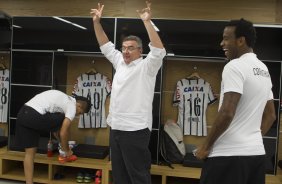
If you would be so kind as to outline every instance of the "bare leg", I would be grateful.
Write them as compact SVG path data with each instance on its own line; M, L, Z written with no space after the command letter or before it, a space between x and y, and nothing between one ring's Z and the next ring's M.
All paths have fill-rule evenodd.
M33 184L33 180L34 164L34 160L35 154L37 149L35 148L26 148L25 151L24 166L24 170L26 182L26 184Z

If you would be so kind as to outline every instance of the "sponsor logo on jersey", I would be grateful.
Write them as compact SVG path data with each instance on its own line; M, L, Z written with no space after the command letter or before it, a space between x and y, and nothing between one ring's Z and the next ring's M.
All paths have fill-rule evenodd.
M186 87L184 88L184 92L203 92L203 87L201 86L189 86L191 87Z

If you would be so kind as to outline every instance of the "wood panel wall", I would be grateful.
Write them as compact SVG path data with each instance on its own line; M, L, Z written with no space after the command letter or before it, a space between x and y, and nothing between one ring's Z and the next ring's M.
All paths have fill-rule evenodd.
M274 22L278 23L282 23L282 0L276 0L276 21Z
M282 24L282 0L236 0L238 1L230 0L172 0L151 0L152 4L153 18L189 19L220 20L238 19L242 17L257 23ZM1 10L12 16L89 16L90 8L96 8L98 1L96 0L46 0L42 1L34 0L0 0L0 10ZM137 14L135 10L143 8L145 5L145 1L135 0L104 0L100 1L105 5L103 17L137 17ZM68 75L68 83L71 86L79 72L85 72L86 68L92 67L91 63L88 59L82 57L82 58L69 58ZM176 116L176 110L171 108L169 105L163 110L163 119ZM164 103L166 104L170 103L173 89L173 85L168 82L167 91ZM215 79L213 79L203 71L202 76L211 82L214 81L218 81L218 73L214 74ZM103 137L101 132L97 139L101 144L105 144L108 140L108 137ZM279 159L282 159L282 135L280 130ZM176 73L175 80L184 76L189 73L189 66L187 66L187 71L184 73ZM208 108L208 113L213 114L217 106L215 103L212 108ZM219 90L217 83L213 84L212 85L215 91ZM79 133L75 133L72 138L83 139L79 137ZM212 122L212 115L208 115L208 122ZM217 67L215 71L220 73L219 69ZM105 72L110 71L107 65L107 67ZM80 64L76 65L77 60L79 60ZM95 67L99 65L95 63ZM70 88L68 88L68 92L70 92ZM93 134L92 130L89 134ZM198 68L201 70L202 66Z
M238 1L230 0L182 0L151 0L153 12L155 18L195 19L216 20L224 20L235 19L243 17L252 21L255 23L282 23L282 19L281 14L282 10L281 5L282 0L236 0ZM34 0L0 0L0 9L13 16L89 16L90 9L97 7L98 0L46 0L42 1ZM104 16L113 17L136 17L137 15L136 10L144 7L146 1L136 0L102 0L101 2L105 5L104 12Z

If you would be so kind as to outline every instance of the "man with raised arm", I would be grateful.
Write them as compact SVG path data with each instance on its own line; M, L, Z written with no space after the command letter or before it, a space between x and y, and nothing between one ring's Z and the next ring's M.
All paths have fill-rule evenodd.
M150 51L146 57L142 59L142 42L139 37L130 35L126 37L122 40L122 47L120 51L116 49L114 44L110 42L101 25L100 21L104 6L99 3L97 9L91 9L95 33L102 52L105 56L113 65L116 72L113 79L109 114L107 120L107 122L111 128L110 135L111 158L112 164L112 173L115 184L151 184L150 168L151 164L151 155L148 148L152 126L152 105L156 76L162 64L166 52L159 36L152 25L151 18L151 3L146 2L147 7L141 10L136 10L143 22L148 34L150 41L149 45Z

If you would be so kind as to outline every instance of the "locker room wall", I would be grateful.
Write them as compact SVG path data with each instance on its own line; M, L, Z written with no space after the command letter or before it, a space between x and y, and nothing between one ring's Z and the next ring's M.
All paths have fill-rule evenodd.
M172 1L168 0L152 0L154 13L153 17L160 18L193 19L218 20L223 20L234 19L243 17L252 21L255 23L282 23L282 0L251 0L247 1L243 0L236 1L230 0L226 1L222 0L211 1L207 0L199 1L188 1L176 0ZM74 0L66 0L54 1L50 0L46 1L28 0L16 0L12 1L6 0L0 0L0 9L12 16L52 16L56 15L61 16L89 16L89 9L97 6L98 1L94 0L86 0L82 1ZM115 17L136 17L135 9L136 10L144 7L144 2L139 0L124 0L120 1L104 0L103 5L105 3L104 16ZM85 71L83 67L82 60L77 60L82 63L73 67L75 59L70 59L68 70L68 76L74 75L72 77L68 77L68 80L74 80L77 74L76 72L72 73L73 68L82 67L81 71ZM177 117L176 111L176 107L170 112L171 106L167 105L163 111L163 120L171 116ZM218 81L218 78L212 79L202 74L201 67L198 67L200 75L211 83L212 86L216 93L218 92L217 84L213 84L212 81ZM212 116L209 115L214 113L218 103L208 106L208 123L212 122ZM172 98L172 94L168 92L165 96L164 101L165 104L170 104ZM281 132L280 130L279 158L282 159L282 139ZM170 85L166 86L170 92L174 90L173 86L176 81L172 80ZM175 80L187 75L186 72L181 74L177 74ZM85 60L85 68L92 64ZM74 134L73 137L80 137L79 134ZM4 128L7 128L1 124Z
M162 108L161 117L164 122L168 119L172 119L177 120L178 112L177 107L172 106L173 94L176 86L176 82L181 79L187 77L193 73L193 72L197 72L201 77L211 84L215 95L219 95L220 89L221 74L224 64L223 62L216 62L212 61L210 62L188 61L183 61L169 60L169 59L164 62L163 81L163 87ZM71 94L74 85L77 77L81 74L86 72L93 67L98 72L108 76L111 80L112 76L112 71L111 64L104 58L96 57L70 56L68 57L67 82L67 94ZM72 125L72 130L71 139L75 140L80 143L84 143L86 139L90 138L95 137L95 143L101 145L108 145L109 141L109 128L105 129L78 129L78 119L76 119ZM207 125L209 130L215 118L215 114L217 113L218 105L218 99L215 103L208 106L207 111ZM185 136L183 141L187 144L200 144L205 137ZM108 114L108 111L110 99L108 97L105 105L106 109L106 114Z

